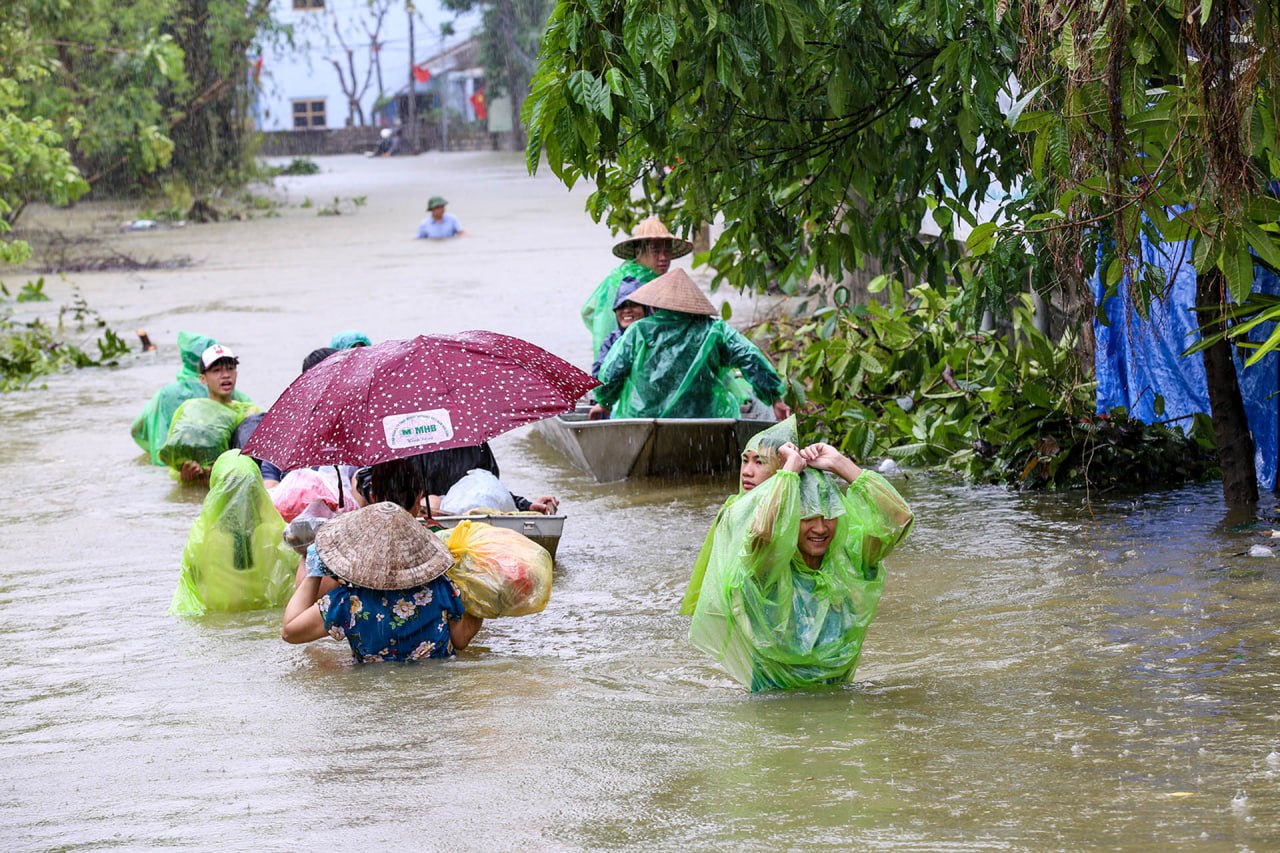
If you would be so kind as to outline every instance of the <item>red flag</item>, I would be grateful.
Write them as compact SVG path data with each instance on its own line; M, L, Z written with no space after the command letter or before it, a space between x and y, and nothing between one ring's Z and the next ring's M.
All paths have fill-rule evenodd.
M263 55L259 55L253 64L253 71L252 75L254 83L256 84L260 83L260 79L264 63Z
M431 77L431 72L426 68L416 64L412 66L412 74L415 80L420 83L425 83L429 81Z
M474 108L477 119L481 121L485 121L487 117L487 112L484 91L480 90L474 93L470 98L470 102Z

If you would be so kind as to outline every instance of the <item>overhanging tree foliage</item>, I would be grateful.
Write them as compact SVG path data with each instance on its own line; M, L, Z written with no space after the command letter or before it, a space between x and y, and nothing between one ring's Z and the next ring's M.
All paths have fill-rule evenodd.
M1016 64L1017 33L997 16L997 3L978 0L845 0L770 0L749 4L688 0L560 0L550 18L540 66L523 112L529 129L528 166L536 170L541 156L567 184L586 176L598 187L588 203L592 214L624 229L664 193L679 197L674 223L687 232L721 214L726 224L709 257L720 278L740 287L801 286L816 272L836 279L874 257L901 277L946 287L956 257L951 226L987 196L1013 184L1022 172L1016 142L999 106ZM944 236L936 241L920 237L921 222L931 211Z
M1280 207L1275 183L1280 177L1280 23L1275 3L1246 0L1139 0L1103 3L1050 0L1027 5L1019 18L1024 39L1019 77L1027 93L1010 116L1018 130L1029 133L1032 174L1052 202L1009 228L998 243L992 226L975 235L974 251L1018 252L1028 233L1048 238L1059 271L1076 269L1078 281L1092 278L1096 251L1101 248L1100 271L1110 293L1127 286L1136 305L1145 307L1166 294L1168 285L1158 268L1142 265L1136 248L1140 234L1154 240L1191 241L1206 336L1203 351L1226 496L1234 502L1257 499L1253 453L1227 336L1248 332L1256 322L1280 319L1275 302L1251 297L1255 263L1280 270ZM1280 330L1260 349L1258 356L1280 344Z
M7 3L3 18L21 38L14 48L25 63L44 69L45 74L24 84L23 118L49 120L55 127L71 129L64 139L76 165L94 187L115 192L135 191L156 172L166 169L192 183L206 185L237 180L244 172L251 82L246 53L255 39L273 37L268 0L243 3L224 0L43 0L35 3Z

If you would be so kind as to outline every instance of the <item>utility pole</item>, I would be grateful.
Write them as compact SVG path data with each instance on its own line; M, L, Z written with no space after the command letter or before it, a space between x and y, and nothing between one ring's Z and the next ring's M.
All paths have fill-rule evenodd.
M406 5L408 17L409 62L408 77L409 89L407 114L410 127L410 144L412 153L417 154L420 150L419 124L417 119L416 100L416 92L414 36L414 8L412 0L407 0Z
M442 151L448 152L448 123L447 106L448 84L448 69L445 57L445 37L452 32L452 26L447 23L441 27L441 44L440 53L443 66L441 70L438 86L440 94L441 124L442 136Z

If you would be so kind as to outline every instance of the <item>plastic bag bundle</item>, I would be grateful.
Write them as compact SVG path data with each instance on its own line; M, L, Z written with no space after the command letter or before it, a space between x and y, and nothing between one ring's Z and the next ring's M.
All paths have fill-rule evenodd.
M336 515L333 509L321 499L311 503L286 526L283 535L284 542L295 552L305 556L308 547L313 543L319 526Z
M529 615L544 610L550 596L553 570L553 560L546 550L518 532L478 522L462 521L450 532L447 543L456 561L449 573L460 590L467 612L483 618Z
M597 401L612 408L613 418L641 417L690 418L739 418L742 392L732 368L738 367L750 388L761 400L775 401L783 394L784 384L765 355L750 341L722 320L662 309L632 324L609 351L597 375L603 386L595 390Z
M269 499L256 462L236 451L229 451L218 458L212 468L209 491L183 551L181 574L169 611L171 615L201 615L209 611L234 611L283 606L292 594L298 557L283 541L284 522Z
M305 468L292 471L285 475L278 485L267 490L273 503L285 522L291 522L314 502L322 502L332 510L336 510L338 502L336 493L318 472L309 468Z
M485 510L497 513L515 512L516 507L510 492L492 472L481 469L472 469L452 486L441 500L440 510L442 514L453 515L462 515L478 510Z
M158 453L160 461L176 470L189 460L208 468L228 449L232 434L242 419L256 408L250 403L234 402L230 405L224 405L207 397L185 401L175 414L165 441Z
M885 575L882 560L910 530L912 514L895 490L879 475L865 470L844 496L815 471L807 470L801 476L782 470L726 508L714 535L710 558L690 629L690 643L716 657L736 680L754 690L838 683L853 677L867 627L876 613ZM818 570L808 569L798 549L801 518L838 513L835 532Z

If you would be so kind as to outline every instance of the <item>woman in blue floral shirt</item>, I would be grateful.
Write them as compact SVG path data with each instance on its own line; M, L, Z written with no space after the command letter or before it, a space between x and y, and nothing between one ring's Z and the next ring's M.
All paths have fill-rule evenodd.
M348 513L321 526L307 561L307 572L286 608L282 636L287 643L306 643L328 636L349 642L356 662L419 660L434 657L448 657L468 645L484 620L465 613L457 587L445 573L454 561L445 543L415 520L412 513L393 503L382 502ZM322 595L321 580L326 573L337 579L338 585Z

